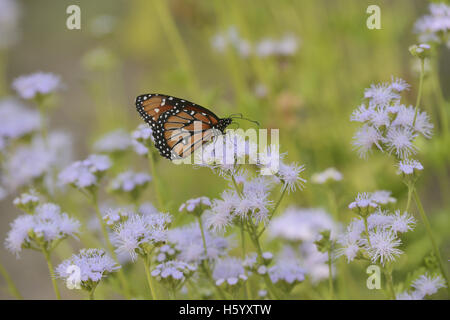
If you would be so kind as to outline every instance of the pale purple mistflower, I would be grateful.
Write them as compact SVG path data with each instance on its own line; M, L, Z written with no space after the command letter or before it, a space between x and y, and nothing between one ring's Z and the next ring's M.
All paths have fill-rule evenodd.
M217 260L212 275L218 286L224 285L233 286L237 285L247 280L247 276L241 260L237 258L231 257L228 257Z
M322 209L314 208L304 208L290 207L280 215L272 219L269 225L268 230L270 236L287 240L288 241L315 241L319 233L324 230L336 230L337 226L329 214Z
M390 226L392 231L396 233L402 233L407 232L413 230L416 224L416 220L413 216L406 212L401 213L401 211L400 210L396 210L394 214L395 215L391 215L391 223L390 221L391 226Z
M303 165L298 165L294 163L288 165L281 162L277 176L284 184L283 188L286 188L288 192L295 192L297 188L301 189L306 181L306 180L300 177L300 173L305 169Z
M390 203L395 203L397 200L393 197L391 196L392 192L391 191L383 190L377 190L379 191L372 192L371 195L371 199L378 204L384 205Z
M443 3L429 3L429 9L430 13L419 18L414 25L414 29L417 34L418 32L419 41L423 42L446 43L449 48L450 46L449 32L450 30L450 7L448 4L441 2Z
M275 284L294 285L301 282L305 280L305 275L306 271L299 263L294 260L288 259L290 260L285 260L281 259L273 266L269 268L268 272L271 280Z
M397 248L401 245L401 241L396 237L395 233L391 230L378 230L374 232L369 232L370 245L365 238L362 240L373 263L381 263L383 266L388 262L394 261L396 257L404 252Z
M417 136L412 130L406 127L391 127L387 132L385 139L386 144L389 152L394 152L397 156L402 159L406 158L412 154L415 154L418 148L414 146L413 141Z
M371 84L370 88L367 88L364 93L364 98L369 99L370 105L375 106L385 107L395 100L399 100L401 96L395 91L393 89L390 83L382 83L378 84Z
M365 192L363 193L358 193L358 194L354 201L349 204L348 208L353 210L360 209L358 210L366 209L370 209L370 208L374 209L378 207L378 203L372 198L372 194Z
M102 212L102 218L108 226L113 226L117 223L119 223L125 221L128 217L128 216L132 214L132 206L128 206L130 207L117 207L111 208L111 207L105 210L101 210Z
M53 168L58 169L66 165L72 159L72 142L69 136L63 132L50 132L45 143L40 136L35 136L30 145L21 145L16 148L13 153L9 155L3 165L4 174L3 181L5 187L10 190L14 190L33 181L50 175ZM46 188L52 186L45 184ZM45 179L44 183L49 181Z
M12 98L5 98L0 101L0 137L7 139L16 139L35 132L41 128L41 118L39 112L36 110L32 110L28 108L19 101Z
M165 262L158 265L152 270L151 275L156 278L161 282L169 284L173 288L171 289L177 290L183 282L193 274L197 270L197 266L182 261L174 260L169 261Z
M137 173L132 171L128 171L121 173L116 177L112 181L110 185L111 190L117 192L132 192L137 189L145 188L151 180L151 176L146 173L142 172Z
M368 153L372 150L373 146L375 146L382 151L381 143L382 137L381 133L374 127L365 123L356 133L353 139L353 143L359 154L360 158L367 158Z
M418 279L413 282L412 287L423 295L432 295L436 293L440 288L444 288L446 287L444 279L439 275L434 277L428 274L421 275Z
M311 181L316 184L324 184L331 181L340 181L344 178L341 172L334 168L328 168L324 170L324 171L313 174L311 178Z
M171 217L169 214L157 213L158 214L146 215L141 215L135 214L129 215L127 220L114 226L113 233L111 240L116 247L116 253L126 252L130 255L133 261L136 260L137 256L144 256L148 253L145 248L149 245L157 245L166 241L167 237L167 230L168 226L171 221Z
M111 273L116 272L121 268L103 249L81 249L79 254L73 254L70 258L63 261L55 270L57 277L67 280L73 273L72 265L79 268L79 277L80 282L78 283L83 289L92 290L92 282L96 284Z
M46 203L36 207L36 212L32 215L28 214L22 215L17 218L11 224L11 229L8 233L5 241L5 245L7 249L18 256L23 248L34 247L39 248L41 247L35 240L42 239L46 249L50 248L54 241L60 240L70 236L74 237L78 234L80 226L80 222L69 217L66 213L62 213L61 209L58 205L51 203Z
M350 262L354 260L357 256L359 251L360 251L360 247L357 242L350 237L346 234L345 234L338 238L338 242L341 247L337 249L336 253L338 257L341 256L345 256L347 260L347 262Z
M200 197L187 200L185 203L181 204L179 208L179 212L181 212L185 210L188 212L193 212L198 208L203 209L201 208L206 209L207 207L211 207L211 203L210 198L202 196L204 197Z
M190 263L198 263L206 259L209 260L214 260L226 254L230 246L230 240L226 238L213 235L208 230L204 230L207 254L206 255L201 232L198 222L189 225L173 229L168 231L168 242L174 244L175 249L178 251L177 259L183 261Z
M229 225L230 227L233 217L233 212L235 207L240 201L238 196L235 191L231 191L227 190L222 193L221 199L213 199L211 208L205 212L206 218L206 225L215 232L223 232Z
M35 208L36 208L40 201L40 199L38 193L33 189L28 190L30 191L21 194L13 200L13 204L18 208L22 210L27 213L29 213L33 212Z
M410 175L416 172L424 170L422 165L419 161L412 159L404 159L398 163L398 172L399 174Z
M126 151L131 146L132 142L130 134L126 132L122 129L119 129L108 133L95 142L94 149L98 152L109 153Z
M15 90L22 98L27 99L32 99L39 95L44 95L49 94L56 91L61 88L61 82L60 77L52 73L37 72L32 74L20 76L14 80L12 86Z
M100 177L101 177L103 173L111 167L111 162L108 156L102 155L97 155L93 154L84 160L74 162L63 170L60 173L58 177L62 185L72 185L78 188L86 188L96 186Z
M416 152L417 148L414 144L416 138L420 135L428 139L432 136L433 125L430 121L428 114L411 106L408 107L400 102L401 97L399 93L409 89L409 85L403 79L391 77L391 82L389 82L373 85L365 91L365 97L368 101L368 108L364 103L357 108L351 115L350 120L358 122L362 124L354 136L353 143L361 158L366 158L369 152L375 149L388 152L395 155L398 159L403 159Z
M427 273L422 275L412 283L412 290L408 290L396 295L396 300L423 300L427 296L433 295L440 289L446 287L444 279L439 275L431 275Z
M131 134L132 141L131 142L133 148L136 153L140 155L147 155L148 153L148 147L153 144L154 140L152 131L151 127L146 124L140 124Z
M409 90L411 86L404 80L400 78L396 78L393 76L391 76L391 83L390 85L391 89L397 92L402 92L406 90Z
M396 296L396 300L423 300L424 298L424 297L420 292L416 291L409 292L407 291L403 291L405 292L398 293Z

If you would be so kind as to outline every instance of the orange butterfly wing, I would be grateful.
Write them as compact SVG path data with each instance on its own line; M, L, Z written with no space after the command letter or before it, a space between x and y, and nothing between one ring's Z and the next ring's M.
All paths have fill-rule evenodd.
M219 119L214 113L207 109L185 100L170 96L159 94L147 94L136 97L136 107L142 118L152 127L155 144L161 155L171 160L176 159L184 158L190 155L199 147L213 138L218 130L222 132L231 121L230 119Z

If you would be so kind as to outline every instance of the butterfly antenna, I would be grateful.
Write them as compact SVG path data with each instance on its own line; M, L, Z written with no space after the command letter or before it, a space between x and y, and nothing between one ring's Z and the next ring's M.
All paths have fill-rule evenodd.
M259 127L260 127L260 123L258 121L254 120L244 117L242 117L244 116L240 113L236 114L233 114L229 116L229 118L234 119L238 119L245 120L251 122L255 124Z
M251 122L255 124L259 127L260 127L260 123L258 121L243 117L231 117L231 119L236 119L245 120L249 122Z
M260 123L258 121L246 118L243 117L242 119L253 123L255 124L259 127L260 127Z
M240 127L239 123L234 121L232 121L232 124L236 125L238 127L235 129L239 129Z

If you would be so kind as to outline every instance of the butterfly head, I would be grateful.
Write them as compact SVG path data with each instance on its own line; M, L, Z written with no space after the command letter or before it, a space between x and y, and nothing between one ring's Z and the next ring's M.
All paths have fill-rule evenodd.
M215 127L223 133L224 133L225 129L232 123L232 119L230 118L223 118L219 120Z

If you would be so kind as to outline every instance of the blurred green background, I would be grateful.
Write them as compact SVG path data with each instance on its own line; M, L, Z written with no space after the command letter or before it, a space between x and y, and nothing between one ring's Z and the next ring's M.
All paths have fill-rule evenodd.
M354 216L345 208L357 192L391 189L401 205L405 201L406 189L395 171L394 160L382 155L372 155L368 161L360 159L352 149L351 140L357 126L349 121L350 114L362 101L364 89L374 82L389 81L392 75L403 78L413 86L403 100L414 105L418 84L414 58L408 53L408 47L416 42L416 35L412 32L415 21L427 11L428 1L398 0L394 1L336 0L258 0L198 1L192 0L133 0L59 1L41 0L37 1L21 1L20 41L2 55L7 68L2 75L2 92L11 93L10 83L17 76L37 71L53 72L62 76L64 88L51 118L50 127L69 131L75 138L76 159L82 159L91 152L93 142L103 134L117 128L134 129L141 121L134 107L134 99L138 94L160 92L187 99L209 108L222 117L239 112L260 122L263 128L280 128L281 151L288 152L287 160L306 164L306 177L333 165L344 174L344 181L339 185L338 199L342 221L348 221ZM425 79L423 108L429 112L436 127L436 136L430 141L420 141L420 158L426 170L419 183L420 191L445 260L450 256L450 241L449 147L440 137L439 115L431 79ZM227 184L209 170L174 165L163 159L156 165L165 189L164 196L174 214L179 205L187 199L203 195L216 198ZM251 56L243 59L234 49L219 53L210 45L214 36L225 31L234 26L242 38L254 43L268 37L279 38L288 33L298 38L299 48L295 55L285 58ZM39 253L25 252L19 260L0 246L0 258L27 299L54 298L46 265ZM418 228L405 238L407 255L401 257L393 276L400 281L423 264L431 249L420 222ZM327 196L322 187L307 184L306 189L290 195L283 205L294 204L307 207L328 207ZM365 285L365 265L350 265L354 278L341 297L353 299L383 297L381 293L368 290ZM450 51L441 47L438 70L444 95L450 101ZM10 223L19 213L9 198L0 203L0 235L4 240ZM81 7L81 30L67 30L66 25L66 7L75 3ZM381 7L381 30L369 30L366 26L366 7L375 3ZM147 163L131 155L124 162L145 170ZM64 210L91 210L79 205L76 200L63 205ZM266 88L264 97L255 93L256 88ZM63 298L78 297L75 292L73 296L63 289ZM191 218L177 217L177 223L186 222ZM0 298L10 298L6 293L0 291ZM146 195L150 201L154 199L150 191Z

